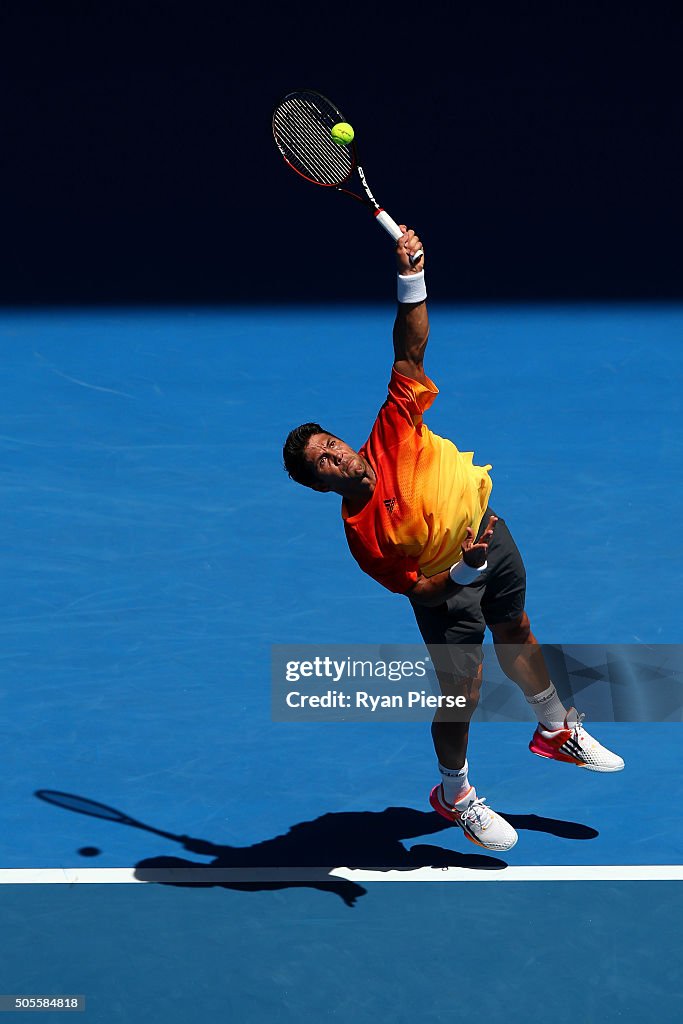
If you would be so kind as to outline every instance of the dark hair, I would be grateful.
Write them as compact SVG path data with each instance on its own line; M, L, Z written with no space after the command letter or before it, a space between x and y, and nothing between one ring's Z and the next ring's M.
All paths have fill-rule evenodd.
M305 423L290 431L283 447L284 467L291 479L306 486L311 486L317 481L311 462L305 458L305 450L309 440L314 434L331 433L316 423Z

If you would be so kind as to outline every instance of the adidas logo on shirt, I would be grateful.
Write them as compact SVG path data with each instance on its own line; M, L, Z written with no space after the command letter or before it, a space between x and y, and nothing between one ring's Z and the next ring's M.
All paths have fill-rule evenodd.
M390 514L393 512L397 504L397 498L392 498L390 499L385 499L383 503Z

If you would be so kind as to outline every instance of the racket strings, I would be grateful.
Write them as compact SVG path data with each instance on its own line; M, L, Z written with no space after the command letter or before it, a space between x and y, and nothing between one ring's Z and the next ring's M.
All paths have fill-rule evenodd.
M284 143L287 158L299 171L321 183L331 185L338 184L348 176L352 166L350 158L345 159L340 147L331 140L328 130L307 114L309 113L294 107L287 112L288 116L279 120L280 141Z
M291 128L289 139L290 148L298 157L302 167L314 172L325 184L334 184L346 177L350 168L349 163L340 157L340 147L332 142L335 152L326 153L324 147L329 145L329 130L325 130L323 135L320 131L320 123L303 116L301 111L294 109L291 113Z
M331 105L326 104L322 96L298 92L285 97L276 110L273 117L273 130L276 141L285 158L295 170L318 183L332 186L340 184L348 177L353 168L353 156L350 148L336 144L331 138L330 129L343 119L342 114Z

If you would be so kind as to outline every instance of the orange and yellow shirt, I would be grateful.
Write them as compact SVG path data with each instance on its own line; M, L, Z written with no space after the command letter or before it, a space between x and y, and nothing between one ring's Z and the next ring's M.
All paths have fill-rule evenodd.
M452 442L433 433L423 424L423 415L439 392L431 380L422 384L393 370L386 400L379 413L367 441L359 451L378 476L372 498L358 514L350 515L342 502L342 516L349 547L360 568L392 592L405 593L415 584L419 573L431 576L448 568L461 558L461 546L469 526L476 534L487 506L492 484L488 472L490 465L482 467L473 464L473 452L460 452Z

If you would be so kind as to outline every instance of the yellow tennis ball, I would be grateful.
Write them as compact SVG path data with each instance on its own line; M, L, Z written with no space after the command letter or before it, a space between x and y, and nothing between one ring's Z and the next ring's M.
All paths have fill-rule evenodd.
M348 145L354 140L354 131L351 125L344 122L340 122L333 126L331 130L331 136L333 141L339 145Z

